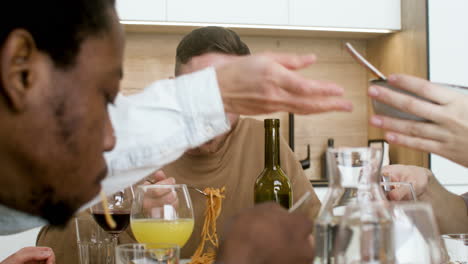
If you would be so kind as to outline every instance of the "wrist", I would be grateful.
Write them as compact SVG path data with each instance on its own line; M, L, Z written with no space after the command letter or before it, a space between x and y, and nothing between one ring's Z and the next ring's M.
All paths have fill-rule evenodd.
M433 205L437 201L441 200L441 197L446 196L446 192L448 192L440 183L432 172L433 171L427 170L428 178L428 180L427 185L425 189L418 197L421 201L425 201L429 202Z

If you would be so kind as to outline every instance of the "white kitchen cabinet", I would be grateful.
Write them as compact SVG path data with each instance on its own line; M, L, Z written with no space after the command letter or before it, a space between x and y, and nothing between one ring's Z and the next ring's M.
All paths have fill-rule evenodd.
M118 13L121 20L134 21L167 21L166 11L166 7L167 0L117 0L116 3Z
M430 80L436 82L449 83L468 86L468 28L466 25L466 15L468 12L468 1L464 0L448 0L444 1L436 0L428 0L429 7L428 17L429 27L429 70ZM468 169L439 156L431 154L431 169L438 178L449 190L459 193L468 191Z
M240 24L279 25L288 25L288 0L199 0L168 0L167 4L168 16L168 21L175 22L195 22L218 23Z
M178 25L190 23L200 24L226 24L241 25L253 28L266 25L270 28L295 29L303 29L307 31L307 27L312 27L316 30L321 28L343 28L358 29L401 30L401 0L252 0L126 0L117 0L117 8L121 18L124 21L142 21L148 24L157 25L150 22L165 22L158 25Z
M290 25L301 26L353 28L385 29L394 30L401 30L401 0L290 0L289 15Z

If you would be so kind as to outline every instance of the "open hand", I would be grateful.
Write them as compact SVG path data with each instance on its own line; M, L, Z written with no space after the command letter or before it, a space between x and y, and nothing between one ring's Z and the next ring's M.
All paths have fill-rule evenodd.
M411 183L413 187L417 197L418 197L425 193L428 187L429 180L433 176L431 171L425 168L421 167L405 165L389 165L382 168L382 174L389 176L391 182L406 182ZM393 190L388 193L388 199L396 201L407 200L411 200L412 198L410 189L402 187L403 188L397 188Z
M369 95L377 100L403 111L413 114L431 121L430 123L426 122L410 121L375 115L371 117L370 122L373 126L387 130L385 137L388 142L440 155L449 159L466 167L468 166L468 157L467 153L468 147L468 104L468 95L459 93L446 88L440 87L425 80L405 75L393 75L388 78L388 83L393 86L413 93L431 101L429 102L396 92L384 87L372 86L369 89Z
M308 67L316 61L316 57L312 55L303 56L287 54L265 53L265 54L235 57L231 62L216 67L217 75L222 97L226 112L249 115L262 114L281 111L302 114L307 114L334 111L352 111L352 105L349 101L341 98L345 90L334 83L307 79L296 71Z
M164 209L164 205L171 205L175 208L179 207L178 206L178 199L176 193L170 189L158 188L154 188L152 189L148 189L148 191L144 192L143 203L143 207L145 212L150 215L155 215L162 214ZM175 178L167 178L163 171L158 171L147 177L144 185L150 185L154 184L163 185L171 185L176 184Z

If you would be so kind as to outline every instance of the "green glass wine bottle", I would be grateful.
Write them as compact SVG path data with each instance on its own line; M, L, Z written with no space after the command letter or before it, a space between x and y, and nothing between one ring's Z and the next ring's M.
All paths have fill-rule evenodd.
M280 137L279 135L280 119L265 119L264 123L265 131L265 168L257 178L254 189L254 201L256 204L268 201L274 201L287 209L292 205L292 191L290 182L280 165Z

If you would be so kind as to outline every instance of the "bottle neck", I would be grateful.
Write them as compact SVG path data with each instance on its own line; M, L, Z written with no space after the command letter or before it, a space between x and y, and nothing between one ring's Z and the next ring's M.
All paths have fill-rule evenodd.
M270 127L266 127L265 130L265 168L274 169L276 169L280 167L280 157L279 134L279 127L272 126Z

